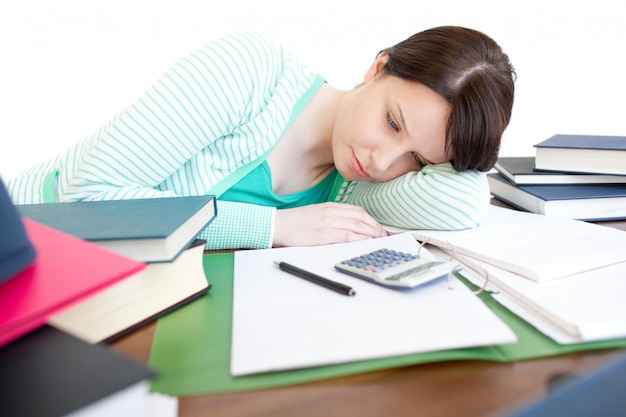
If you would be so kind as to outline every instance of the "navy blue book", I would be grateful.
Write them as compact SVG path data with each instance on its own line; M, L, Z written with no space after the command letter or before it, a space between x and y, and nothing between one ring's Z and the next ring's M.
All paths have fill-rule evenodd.
M498 173L491 173L487 175L491 192L494 197L522 210L535 213L588 221L611 220L617 220L626 219L626 184L598 184L522 185L514 184Z
M575 377L566 382L562 383L544 397L515 409L504 415L508 417L552 417L556 416L579 417L600 416L605 417L624 416L626 412L626 395L624 395L626 388L626 355L621 355L618 359L607 365L586 375Z
M626 136L569 135L559 134L535 145L536 158L535 165L537 169L558 171L603 174L609 174L626 175Z
M20 272L32 264L36 257L36 252L26 233L24 225L18 212L12 202L5 187L4 183L0 179L0 279L0 283L15 276Z
M91 242L128 257L144 262L166 262L174 259L195 240L198 235L216 216L216 201L213 195L199 196L81 202L16 205L22 216Z
M626 175L591 174L585 173L573 173L569 172L540 170L535 167L535 157L531 156L523 156L521 157L499 157L494 167L502 175L512 182L519 184L587 184L610 183L619 183L626 184Z

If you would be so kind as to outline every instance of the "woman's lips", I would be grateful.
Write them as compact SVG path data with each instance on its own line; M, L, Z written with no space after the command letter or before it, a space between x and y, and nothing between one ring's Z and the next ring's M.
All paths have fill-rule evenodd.
M352 163L352 167L356 174L360 177L364 178L368 178L370 177L368 173L364 170L356 156L353 151Z

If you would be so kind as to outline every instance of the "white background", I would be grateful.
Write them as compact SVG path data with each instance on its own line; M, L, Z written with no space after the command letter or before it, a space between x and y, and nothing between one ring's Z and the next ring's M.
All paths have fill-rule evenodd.
M174 61L217 36L240 29L263 30L274 35L335 86L348 89L360 82L365 71L378 51L426 28L442 25L462 25L483 31L494 38L509 55L517 71L516 99L512 121L504 136L500 155L534 155L534 144L556 133L626 135L626 10L617 0L582 1L424 0L319 0L313 3L294 0L101 0L0 0L0 175L6 180L34 163L52 157L94 131L122 108L131 103Z

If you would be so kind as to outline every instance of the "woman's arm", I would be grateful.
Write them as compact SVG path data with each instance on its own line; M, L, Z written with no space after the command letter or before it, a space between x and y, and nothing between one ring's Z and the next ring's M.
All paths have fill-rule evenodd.
M383 183L365 182L361 181L348 183L343 193L338 194L338 201L362 206L370 214L382 224L409 229L456 230L475 227L482 221L489 205L490 195L486 174L474 171L456 172L448 162L444 164L429 165L417 172L411 172L393 180Z
M412 172L391 181L383 183L363 182L351 182L344 185L344 190L340 192L337 201L345 204L324 203L284 210L240 203L218 202L218 216L203 232L200 237L207 240L207 249L242 248L267 248L273 246L316 245L383 236L384 232L378 223L411 229L456 230L475 227L482 221L488 207L490 194L485 174L472 171L457 173L449 164L429 165L418 172Z
M211 224L203 230L199 237L207 241L205 249L237 249L242 248L261 249L279 246L304 246L336 243L383 236L385 233L379 223L366 213L363 207L329 202L279 210L271 207L217 200L218 214Z
M209 250L228 249L263 249L271 247L274 230L275 208L250 204L217 200L217 216L200 234L198 238L206 240L205 249Z
M254 34L235 34L211 42L174 65L132 105L122 111L95 133L83 141L65 160L59 176L59 201L66 201L141 198L169 195L189 195L206 194L251 155L262 155L271 145L262 142L251 144L232 133L251 120L267 100L266 93L280 74L281 51L267 38Z

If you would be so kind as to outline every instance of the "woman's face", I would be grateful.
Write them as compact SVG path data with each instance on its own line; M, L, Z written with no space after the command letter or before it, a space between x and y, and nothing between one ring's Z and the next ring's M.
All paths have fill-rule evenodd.
M333 156L336 168L346 179L382 182L390 180L409 172L421 169L423 165L447 162L451 160L451 156L445 152L445 134L447 122L450 112L450 106L444 99L432 90L420 83L407 81L393 76L382 75L376 70L376 61L365 78L365 83L354 89L346 105L338 115L333 132Z

